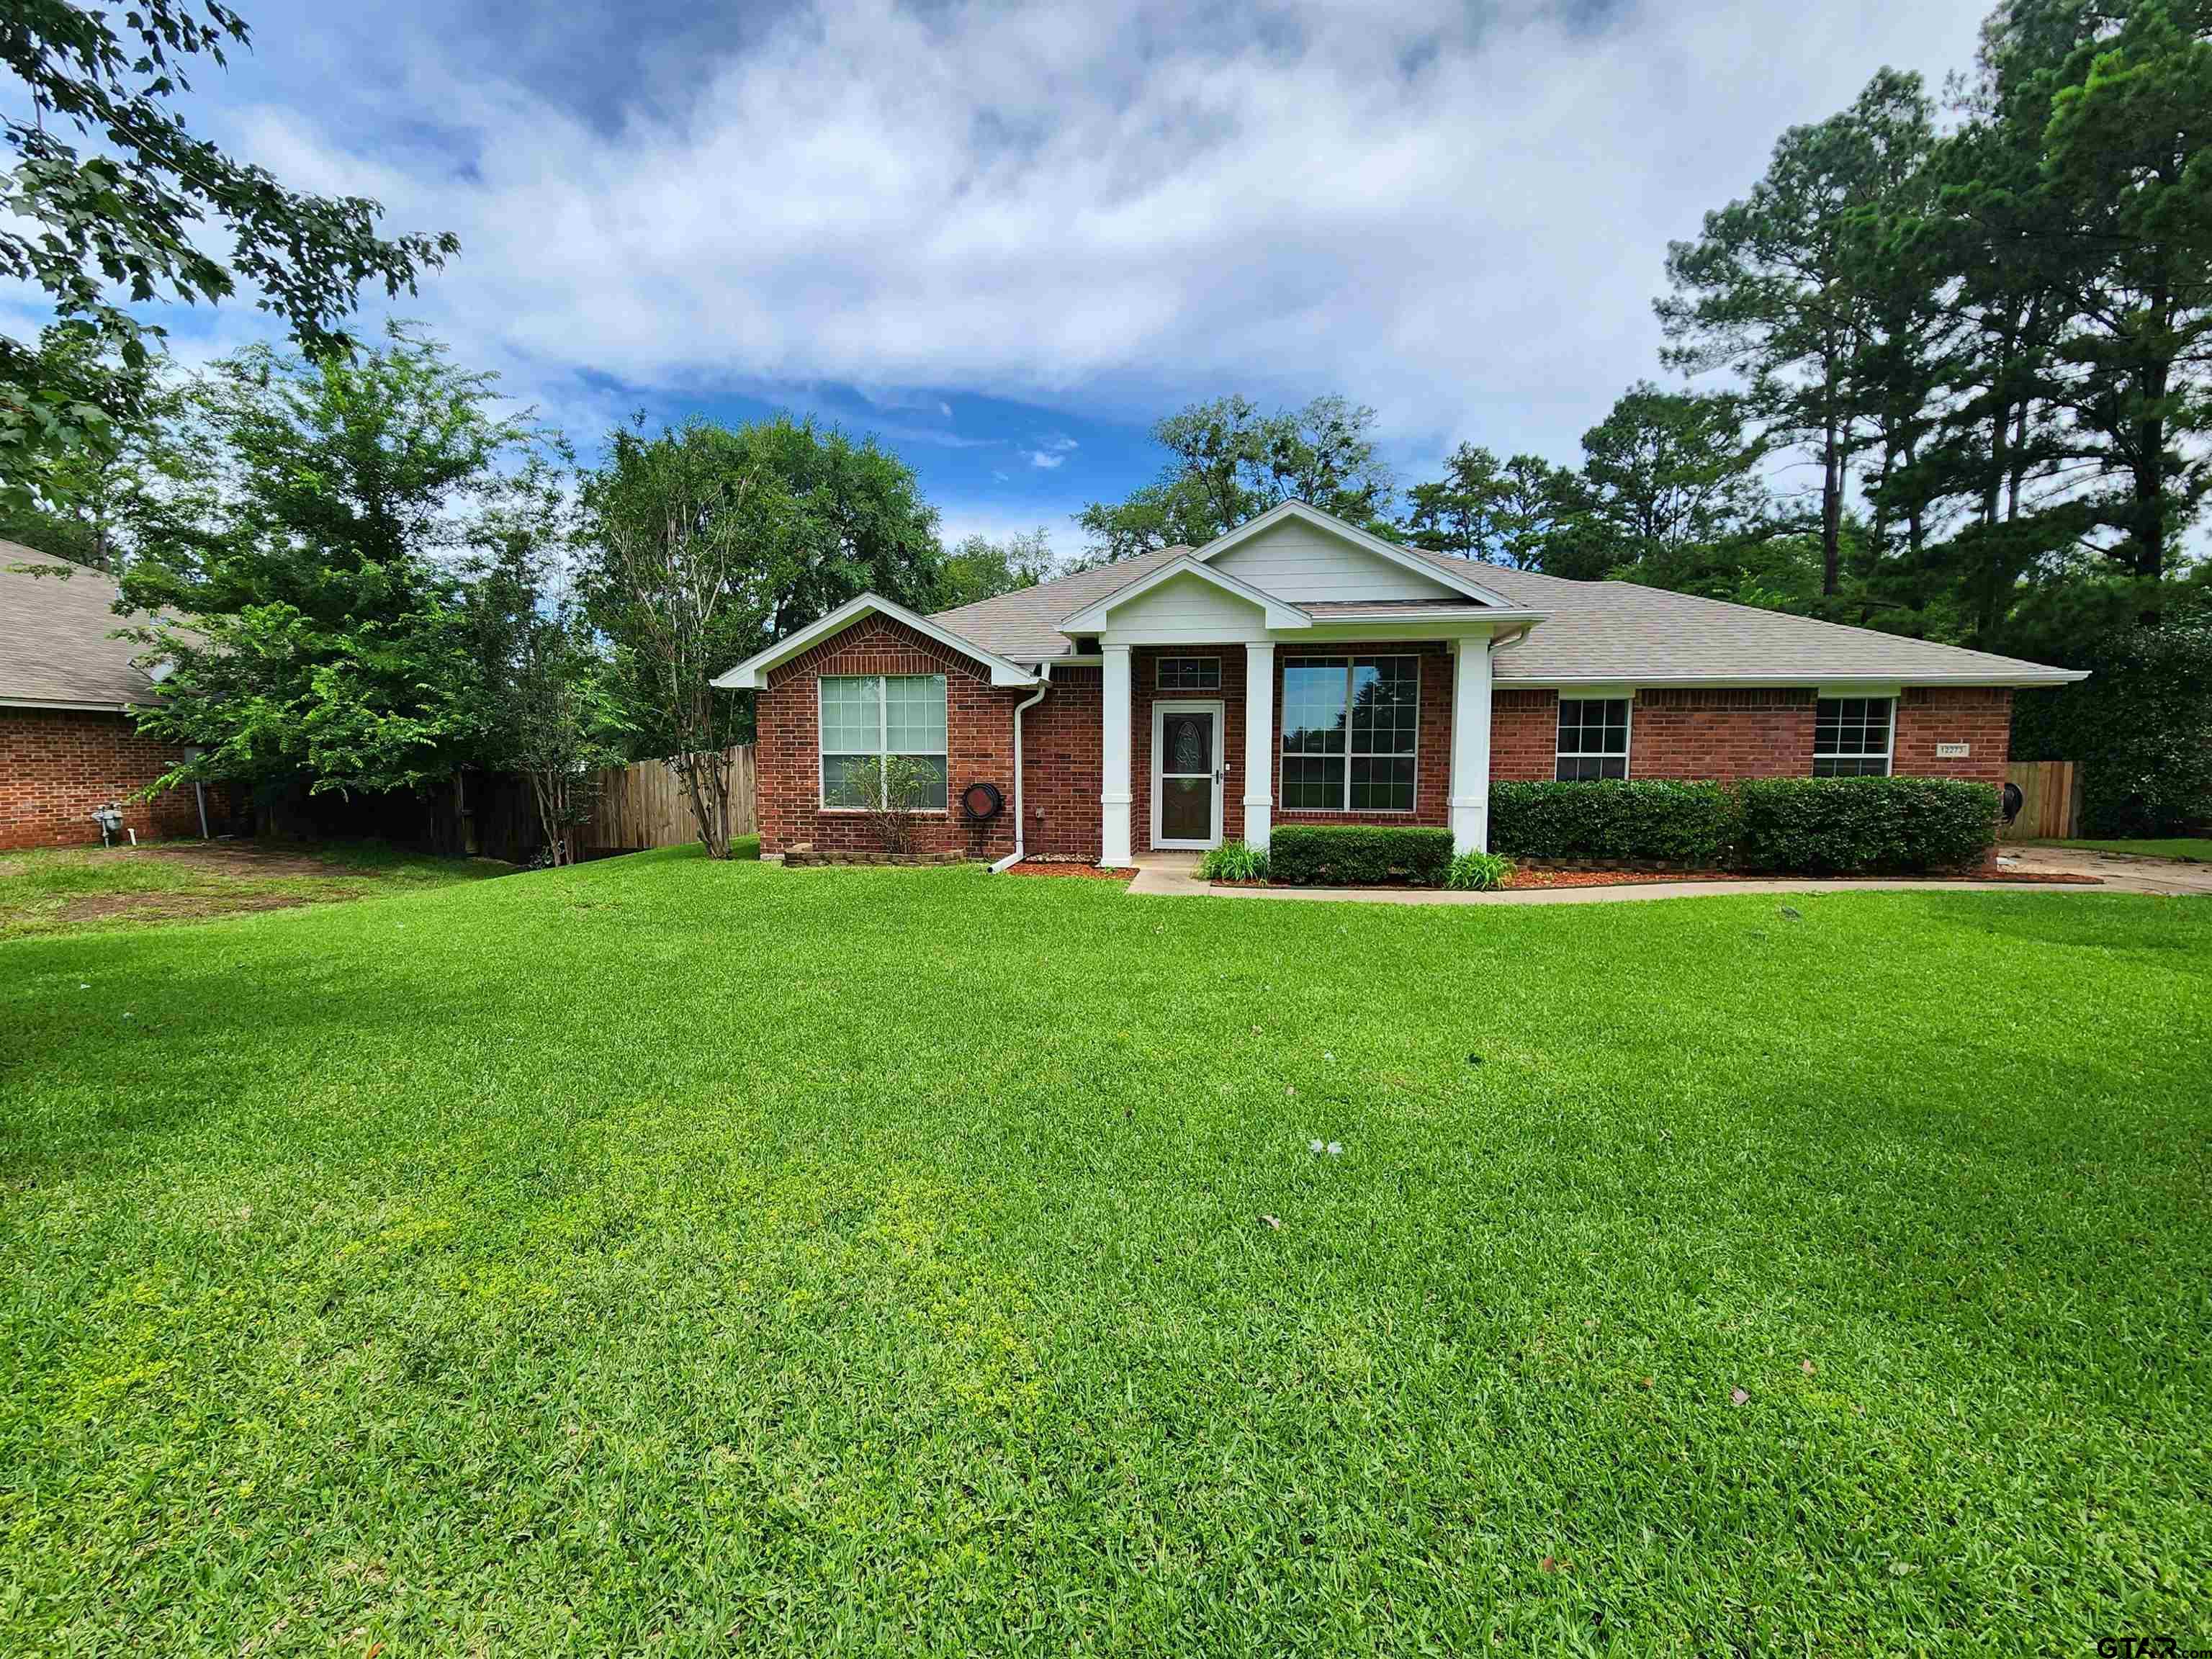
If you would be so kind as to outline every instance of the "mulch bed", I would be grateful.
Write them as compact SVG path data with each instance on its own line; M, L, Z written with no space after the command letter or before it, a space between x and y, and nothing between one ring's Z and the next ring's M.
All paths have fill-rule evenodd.
M1587 888L1667 883L1733 884L1778 878L1768 875L1723 871L1661 871L1522 866L1505 883L1505 890ZM2100 878L2081 874L2021 871L1987 866L1960 876L1901 876L1883 878L1900 882L1967 880L2014 884L2101 885ZM1437 890L1415 888L1407 883L1370 884L1355 890ZM1210 884L1218 887L1262 888L1278 884L1261 881L1216 881ZM1814 878L1817 879L1850 879L1855 878Z
M1024 876L1056 877L1102 879L1125 882L1133 879L1139 872L1133 867L1104 867L1085 863L1025 860L1008 868L1005 873Z

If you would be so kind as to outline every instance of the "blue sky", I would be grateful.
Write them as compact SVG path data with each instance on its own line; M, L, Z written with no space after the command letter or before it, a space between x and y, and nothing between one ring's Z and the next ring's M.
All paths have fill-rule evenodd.
M463 253L394 312L419 319L590 451L628 412L744 418L785 407L877 435L915 466L951 536L1047 526L1063 553L1080 547L1070 514L1147 480L1158 465L1145 427L1188 399L1238 391L1271 406L1337 391L1376 408L1389 459L1410 483L1462 439L1572 459L1577 438L1632 379L1659 374L1651 312L1667 243L1751 183L1783 126L1832 112L1884 63L1941 76L1968 64L1984 0L1906 4L1376 0L1368 4L787 4L404 0L370 9L313 0L242 0L255 49L198 79L194 120L297 185L376 197L392 229L454 229ZM249 306L180 319L179 355L205 356L266 331ZM0 295L16 324L35 321L24 296Z

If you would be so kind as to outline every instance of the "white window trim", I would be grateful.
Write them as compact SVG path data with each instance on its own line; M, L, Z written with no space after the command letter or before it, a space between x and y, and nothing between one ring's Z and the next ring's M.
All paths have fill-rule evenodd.
M1558 781L1558 763L1562 760L1602 759L1620 758L1623 763L1623 781L1633 775L1632 767L1635 696L1632 692L1625 696L1616 693L1608 696L1560 695L1556 701L1561 706L1569 702L1602 702L1622 701L1628 706L1623 750L1617 756L1603 751L1568 751L1558 748L1559 720L1556 709L1554 720L1555 755L1554 781Z
M892 752L922 758L939 757L945 762L945 800L936 807L923 806L903 810L903 817L945 816L951 808L951 775L949 762L950 699L948 677L944 675L822 674L817 676L817 811L830 813L858 814L885 809L881 795L878 808L831 805L827 799L826 761L830 756L885 756ZM946 680L946 749L939 750L888 750L887 684L890 678ZM876 685L878 726L875 749L828 750L823 744L823 686L830 678L843 680L873 680Z
M1286 708L1287 672L1292 667L1341 660L1344 665L1346 749L1340 755L1345 763L1342 806L1320 808L1287 806L1285 803L1285 763L1291 758L1325 758L1328 757L1291 754L1281 746L1288 731L1285 726L1277 738L1276 813L1410 817L1419 812L1419 731L1423 668L1419 653L1389 651L1364 653L1316 653L1282 659L1278 665L1275 702L1279 723ZM1414 662L1414 749L1408 754L1364 754L1360 759L1410 759L1413 764L1413 804L1407 808L1355 808L1350 805L1352 752L1351 749L1351 677L1362 653L1372 661L1388 658L1406 658Z
M1193 694L1218 693L1221 690L1221 659L1218 655L1201 654L1164 654L1155 660L1155 686L1157 690ZM1166 665L1170 663L1212 663L1215 670L1212 684L1170 686L1165 677Z
M1898 709L1900 698L1897 696L1880 696L1860 693L1850 693L1842 696L1832 697L1816 694L1814 711L1815 728L1813 758L1814 776L1819 776L1818 762L1823 757L1818 749L1818 703L1826 701L1884 701L1887 703L1888 714L1883 756L1884 768L1881 776L1894 776L1895 737ZM1832 759L1865 759L1865 755L1849 756L1836 753L1824 757ZM1870 775L1860 772L1850 775Z

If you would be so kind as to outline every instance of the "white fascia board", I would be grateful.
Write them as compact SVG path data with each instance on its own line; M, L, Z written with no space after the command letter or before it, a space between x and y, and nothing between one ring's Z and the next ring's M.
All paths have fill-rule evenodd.
M50 699L0 696L0 707L38 710L94 713L130 713L140 708L152 705L125 702L70 701Z
M1711 689L1809 688L1823 694L1832 691L1856 696L1890 695L1901 687L2027 688L2070 684L2089 678L2087 671L2033 668L2018 673L1978 671L1930 674L1843 676L1814 673L1725 676L1636 675L1567 676L1537 674L1519 677L1510 672L1510 664L1501 662L1496 683L1521 690L1627 684L1649 689Z
M1238 579L1209 568L1193 555L1185 555L1158 568L1059 622L1056 626L1061 633L1073 635L1104 631L1110 612L1167 581L1181 576L1190 576L1261 608L1269 629L1302 629L1312 627L1312 619L1297 606Z
M1395 613L1352 620L1317 620L1300 635L1304 641L1349 641L1370 639L1419 640L1492 637L1500 633L1525 629L1544 621L1550 613L1516 609L1468 612L1441 617L1432 613Z
M1468 594L1487 605L1510 609L1510 601L1496 592L1300 501L1288 501L1195 550L1190 556L1207 562L1277 524L1292 519L1301 520L1410 571Z
M811 625L743 661L709 682L716 689L760 689L771 669L805 652L817 643L871 616L884 616L988 668L993 686L1030 686L1037 683L1037 676L1015 662L989 652L926 617L872 592L866 592Z

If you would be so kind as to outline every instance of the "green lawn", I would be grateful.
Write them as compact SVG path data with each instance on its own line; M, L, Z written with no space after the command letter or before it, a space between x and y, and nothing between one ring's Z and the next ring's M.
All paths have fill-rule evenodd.
M494 860L430 857L373 842L308 845L245 841L151 843L133 847L47 849L0 853L0 939L141 926L363 897L375 892L439 886L506 872L510 866Z
M2118 839L2106 840L2076 839L2038 841L2035 845L2102 851L2138 857L2174 859L2196 861L2212 861L2212 837L2171 837L2157 839L2136 840Z
M2101 1632L2212 1636L2212 903L2090 894L1869 894L1483 909L1130 899L1108 883L707 863L689 851L212 924L0 944L0 1652L510 1653L2092 1652Z

